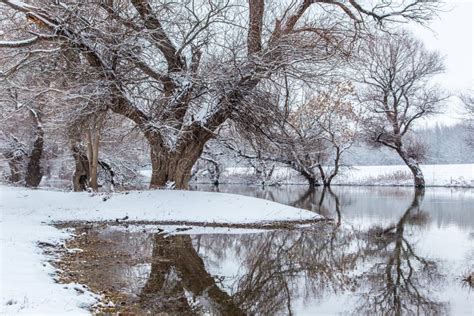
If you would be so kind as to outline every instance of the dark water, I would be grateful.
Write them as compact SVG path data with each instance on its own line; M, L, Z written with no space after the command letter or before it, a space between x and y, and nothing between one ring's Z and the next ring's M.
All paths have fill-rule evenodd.
M474 290L461 279L474 270L474 190L437 188L427 189L424 195L416 195L410 188L383 188L337 187L330 191L315 190L309 191L303 186L291 186L265 189L236 185L220 187L220 191L259 197L307 209L335 219L334 225L323 224L296 231L270 231L220 230L202 233L202 229L195 229L172 236L153 233L145 229L104 228L97 235L104 240L113 241L114 247L128 253L138 260L132 264L118 264L112 267L102 276L120 284L120 290L127 293L147 311L153 313L164 311L174 314L199 313L223 314L298 315L367 314L384 315L411 314L432 315L474 315ZM201 186L197 189L212 191L212 187Z

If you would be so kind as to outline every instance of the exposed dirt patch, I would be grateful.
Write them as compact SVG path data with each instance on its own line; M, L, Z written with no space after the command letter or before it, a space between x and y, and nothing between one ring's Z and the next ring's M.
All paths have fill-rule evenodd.
M135 266L144 262L145 258L138 256L133 256L119 249L114 248L114 242L110 240L105 240L99 237L97 231L94 230L101 225L84 225L74 227L75 237L70 239L63 245L57 245L55 246L39 244L46 253L54 253L59 259L49 262L54 266L59 269L59 271L56 281L63 284L74 283L86 285L91 291L102 296L103 300L91 308L91 312L95 314L115 314L120 312L121 315L141 315L142 313L136 307L132 297L122 290L126 285L118 280L111 279L109 273L109 269L116 269L121 266Z
M179 221L139 221L119 219L108 221L79 221L59 222L55 222L53 226L60 228L77 227L91 225L123 226L132 225L153 225L157 226L164 225L178 225L187 226L210 227L222 228L263 229L273 230L274 229L300 229L302 225L307 225L325 222L333 222L333 219L323 217L314 219L295 221L296 220L288 221L274 221L268 222L246 223L229 223L207 222Z

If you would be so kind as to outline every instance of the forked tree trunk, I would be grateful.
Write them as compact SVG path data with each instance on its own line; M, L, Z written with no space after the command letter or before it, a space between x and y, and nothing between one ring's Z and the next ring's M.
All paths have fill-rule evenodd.
M154 188L173 187L179 189L188 189L188 183L191 177L191 170L196 161L198 160L203 150L205 142L196 140L187 146L184 146L182 150L175 150L169 151L163 150L160 146L152 145L151 150L152 174L150 182L150 188Z
M318 180L314 174L310 174L310 173L304 171L300 171L300 172L305 178L307 180L310 187L316 187L320 186L320 184Z
M104 122L106 116L106 112L101 112L97 114L90 117L85 132L87 140L87 153L89 165L89 185L94 191L98 191L98 177L99 155L100 138L101 134L102 126Z
M327 179L326 174L322 165L321 164L317 164L319 165L317 166L320 173L321 179L324 187L328 187L330 186L330 182L327 181Z
M307 178L310 188L311 187L315 187L320 186L320 184L317 179L314 178L314 177L311 177Z
M340 147L336 146L335 147L336 150L335 155L334 164L334 168L329 176L325 182L325 186L330 187L331 184L333 179L338 175L339 171L341 156L341 151Z

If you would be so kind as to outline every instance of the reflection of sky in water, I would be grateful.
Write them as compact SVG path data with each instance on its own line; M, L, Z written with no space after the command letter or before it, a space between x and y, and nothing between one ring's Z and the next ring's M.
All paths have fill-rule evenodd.
M463 286L459 279L474 267L474 193L472 189L427 188L421 204L421 210L427 219L420 225L405 225L404 236L416 250L416 255L432 259L438 263L439 272L447 277L436 288L433 295L438 297L439 301L449 302L449 310L452 315L474 314L474 309L470 300L474 299L467 288ZM397 222L411 204L413 197L413 188L334 187L333 191L339 198L342 223L360 230L366 230L375 225L388 226ZM229 185L219 187L220 192L235 193L264 198L319 212L327 216L335 217L336 201L326 192L321 204L322 190L318 189L313 193L308 195L306 186L293 186L269 188ZM297 314L326 313L344 312L343 306L354 305L355 295L325 295L324 300L318 300L316 304L310 300L298 299L294 303L294 310ZM234 275L236 270L229 269L227 261L233 262L238 255L229 253L227 259L215 260L213 265L209 265L210 272L222 275ZM212 254L207 253L203 258L211 258ZM220 267L216 267L216 262L223 263Z
M403 187L346 187L336 186L332 189L339 198L342 210L343 218L352 223L361 223L368 225L375 223L385 223L391 220L397 220L399 216L403 214L412 201L413 188ZM453 224L459 228L474 232L474 189L450 188L427 188L425 194L422 205L422 210L427 212L435 224L439 226ZM322 189L317 187L313 194L305 197L308 191L306 185L296 185L264 188L257 186L233 185L219 185L219 192L233 193L262 198L298 207L317 211ZM324 199L323 209L327 211L329 216L334 216L334 200L328 197L326 192ZM197 190L210 191L216 191L212 186L199 185Z
M308 193L303 185L264 189L245 186L221 186L219 191L260 197L309 209L336 218L336 209L340 210L342 226L334 232L333 227L322 226L304 231L272 231L260 233L231 234L209 233L199 228L190 230L192 246L204 261L205 268L210 275L222 278L218 285L226 290L240 306L253 306L286 315L288 304L296 315L331 314L353 312L359 314L364 313L385 314L375 310L374 298L386 295L394 301L391 291L396 286L402 304L409 304L411 311L416 311L417 304L428 306L419 313L444 312L444 307L453 315L473 315L472 302L474 295L460 280L461 276L474 269L474 190L428 188L418 208L411 188L334 187L332 195L326 192L322 200L321 189ZM152 260L153 238L149 233L141 233L142 227L129 234L117 229L107 229L100 234L104 239L113 239L115 248L135 256L142 256L145 261L132 267L121 266L111 270L111 277L129 281L124 282L134 294L140 291L152 269L144 262ZM390 286L386 274L388 266L396 284L397 267L402 270L401 278L410 276L409 282ZM176 249L183 252L183 258L190 254L188 248ZM411 293L421 293L419 300Z

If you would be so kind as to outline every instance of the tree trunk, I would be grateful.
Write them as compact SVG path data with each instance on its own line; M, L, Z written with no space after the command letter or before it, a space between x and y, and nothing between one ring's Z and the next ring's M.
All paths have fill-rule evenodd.
M414 184L415 188L419 188L420 189L425 187L425 182L423 174L419 165L417 162L409 162L411 163L407 164L411 171L413 175L414 179Z
M336 150L334 162L334 168L331 173L327 178L327 179L324 184L325 186L330 187L331 183L335 176L336 177L339 171L340 162L341 156L341 149L337 146L335 146Z
M424 188L425 186L425 182L424 177L418 162L412 158L407 155L402 149L398 150L397 151L402 159L408 167L412 173L414 178L414 184L415 188L420 189Z
M329 187L330 186L330 182L327 181L326 175L324 169L321 164L317 164L319 165L317 166L320 173L321 179L323 183L324 188L325 187Z
M320 184L318 180L314 174L310 174L310 173L304 171L300 171L300 172L305 178L307 180L310 187L316 187L320 186Z
M22 181L22 168L23 156L18 156L20 157L12 157L8 162L10 169L11 175L10 173L9 181L12 183L18 183Z
M219 181L221 172L220 169L219 165L216 161L216 163L213 163L214 168L213 175L213 179L212 179L214 187L215 186L219 186Z
M110 188L111 191L115 191L115 185L116 187L115 180L115 173L111 165L106 162L102 160L98 160L98 164L101 166L104 171L108 173L109 177L110 178L105 180L110 183L111 187Z
M186 146L182 146L182 150L177 149L169 151L165 150L161 147L156 145L151 145L151 151L152 173L150 184L150 189L161 188L169 186L178 189L188 189L188 183L191 177L191 169L202 153L206 141L197 141L193 142Z
M89 166L89 180L90 186L94 191L98 192L98 176L99 154L100 139L102 126L106 116L106 112L101 112L97 114L90 117L87 126L86 130L87 144L87 151Z
M71 148L75 162L75 171L73 177L73 187L75 192L82 191L86 191L89 186L89 175L90 177L89 168L89 162L86 154L81 146L79 142L73 142Z
M36 137L34 142L33 147L30 153L26 171L25 180L25 185L28 187L37 187L41 181L43 176L43 172L41 166L41 160L43 152L44 144L44 131L42 127L40 119L37 112L31 109L30 111L35 121L36 125L36 132L35 130Z
M89 169L89 173L90 181L89 179L90 186L94 191L98 192L98 168L99 160L98 156L99 150L100 134L96 131L92 132L90 128L87 132L88 146L87 146Z
M210 180L211 180L213 185L217 187L219 185L219 181L221 173L220 166L219 168L219 163L215 160L211 158L206 157L202 156L204 157L200 157L200 158L208 163L207 171L208 171L210 176Z

